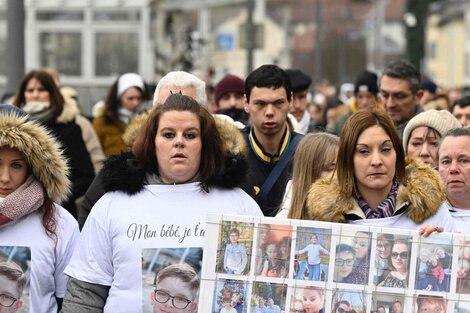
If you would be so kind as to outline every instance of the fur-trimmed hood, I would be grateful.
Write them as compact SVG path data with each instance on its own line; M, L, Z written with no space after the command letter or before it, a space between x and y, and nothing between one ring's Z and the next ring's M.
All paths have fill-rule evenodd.
M442 203L445 199L445 188L438 174L435 170L421 162L419 159L407 158L406 163L406 185L400 185L397 196L395 212L400 209L404 209L407 216L417 224L419 224L436 213ZM340 223L344 223L353 218L364 218L362 211L352 196L345 196L341 194L337 178L335 175L333 178L325 178L318 181L313 184L309 191L307 199L307 219L322 221L327 221Z
M61 113L57 118L56 121L59 123L64 123L62 124L68 123L75 120L77 115L81 112L80 111L78 105L75 99L70 96L66 93L62 93L63 95L64 100L63 109Z
M42 184L50 198L55 202L60 202L67 199L70 193L71 184L68 178L69 170L66 159L63 155L59 144L46 128L32 121L28 121L26 116L21 117L15 113L0 114L0 147L7 147L14 148L22 152L26 157L35 178Z
M221 173L212 178L208 183L210 187L216 187L229 189L239 186L245 178L248 168L246 157L247 151L247 146L245 138L242 132L231 122L215 116L215 120L223 141L227 153L226 155L225 166ZM146 172L138 163L130 152L111 156L105 162L103 168L99 174L105 191L123 191L131 195L140 191L144 187L146 176ZM139 116L130 123L124 135L124 139L127 144L131 146L140 127L149 113L144 113L144 115Z

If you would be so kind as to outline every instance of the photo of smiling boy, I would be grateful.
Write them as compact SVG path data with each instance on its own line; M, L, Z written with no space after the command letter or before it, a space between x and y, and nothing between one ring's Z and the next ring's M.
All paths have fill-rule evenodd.
M335 261L334 278L334 282L351 283L351 275L353 271L353 266L355 262L355 251L352 246L343 243L336 245L335 254Z

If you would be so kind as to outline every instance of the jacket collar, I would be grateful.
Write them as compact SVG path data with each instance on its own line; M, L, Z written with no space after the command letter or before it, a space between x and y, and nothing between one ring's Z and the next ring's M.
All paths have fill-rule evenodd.
M406 161L406 185L400 185L397 196L394 216L404 213L417 224L421 223L426 219L434 215L445 200L445 192L443 184L437 172L417 159L408 158ZM336 222L344 223L351 220L364 219L364 214L352 197L341 194L338 182L336 176L332 178L327 178L317 181L310 189L307 200L307 218L314 220Z
M252 127L249 134L248 142L252 150L257 157L261 160L267 163L272 163L277 162L286 149L290 141L291 136L291 132L288 127L286 127L283 135L280 141L279 146L279 150L278 148L279 153L275 154L271 154L265 151L263 147L256 137L255 133Z

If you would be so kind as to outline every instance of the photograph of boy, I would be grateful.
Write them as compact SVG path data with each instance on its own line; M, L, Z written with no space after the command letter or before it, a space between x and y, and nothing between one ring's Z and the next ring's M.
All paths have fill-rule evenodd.
M224 269L227 274L236 274L238 275L243 274L247 265L248 259L245 246L239 242L240 234L239 230L236 228L232 228L229 232L229 237L230 243L227 244L225 250L223 264L224 262Z
M142 256L141 260L142 272L142 313L194 313L198 311L198 301L200 281L200 275L202 259L202 248L191 248L148 248L142 249Z
M317 287L312 287L308 286L303 288L296 288L293 298L291 301L291 307L290 312L301 313L324 313L325 297L323 288Z
M252 312L274 313L278 313L285 312L285 308L287 289L287 285L283 284L270 283L260 282L254 282L252 291L251 302ZM260 303L260 299L266 300ZM259 306L263 305L263 307Z
M247 283L246 281L231 279L219 279L216 284L214 292L214 299L211 313L229 312L236 313L242 313L246 312L245 300L247 297L246 291L247 289Z
M415 299L416 301L416 313L427 313L431 312L436 313L446 313L447 311L447 300L444 298L440 296L422 295L417 295Z
M329 256L329 243L330 236L323 233L321 242L319 236L316 232L308 233L298 232L298 235L305 235L298 237L297 246L298 248L303 242L303 246L295 252L297 261L301 255L306 254L307 256L306 267L305 265L305 261L298 261L298 270L295 276L296 279L302 279L306 269L308 272L308 280L320 281L321 277L321 264L322 260L321 255ZM330 258L324 258L323 261L324 266L323 277L323 281L327 278L327 266ZM309 241L306 245L304 242L307 235L309 237ZM328 248L321 245L325 242Z
M155 288L150 294L153 313L193 313L197 312L198 290L199 290L200 280L194 268L185 263L170 265L160 270L156 276L155 281L156 281Z
M267 224L260 224L257 246L256 267L259 272L255 272L255 275L270 277L275 277L282 278L286 277L289 270L290 252L292 233L292 226L288 225L270 225L268 229L264 226Z
M26 284L27 278L25 274L20 266L14 262L0 262L0 313L5 313L22 312L24 311L20 311L24 303L21 298ZM27 312L27 310L23 312Z
M450 283L452 263L452 243L449 239L441 238L439 242L421 244L419 250L417 261L416 278L415 289L420 290L447 292L450 290ZM459 262L459 267L456 271L457 279L462 273L460 266L464 264Z
M334 282L347 283L352 283L353 274L352 274L355 261L355 251L352 246L347 244L341 243L336 245L335 252L335 259L334 278Z

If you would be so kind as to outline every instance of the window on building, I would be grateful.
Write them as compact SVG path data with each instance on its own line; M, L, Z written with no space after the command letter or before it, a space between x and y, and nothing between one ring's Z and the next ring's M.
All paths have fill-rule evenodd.
M138 33L113 33L108 32L104 33L96 33L95 38L96 53L95 56L95 76L113 76L127 72L138 72L139 50L139 38Z
M71 33L48 33L44 32L39 35L40 50L39 51L40 65L46 67L51 67L57 69L60 73L71 76L81 76L82 58L81 32Z

